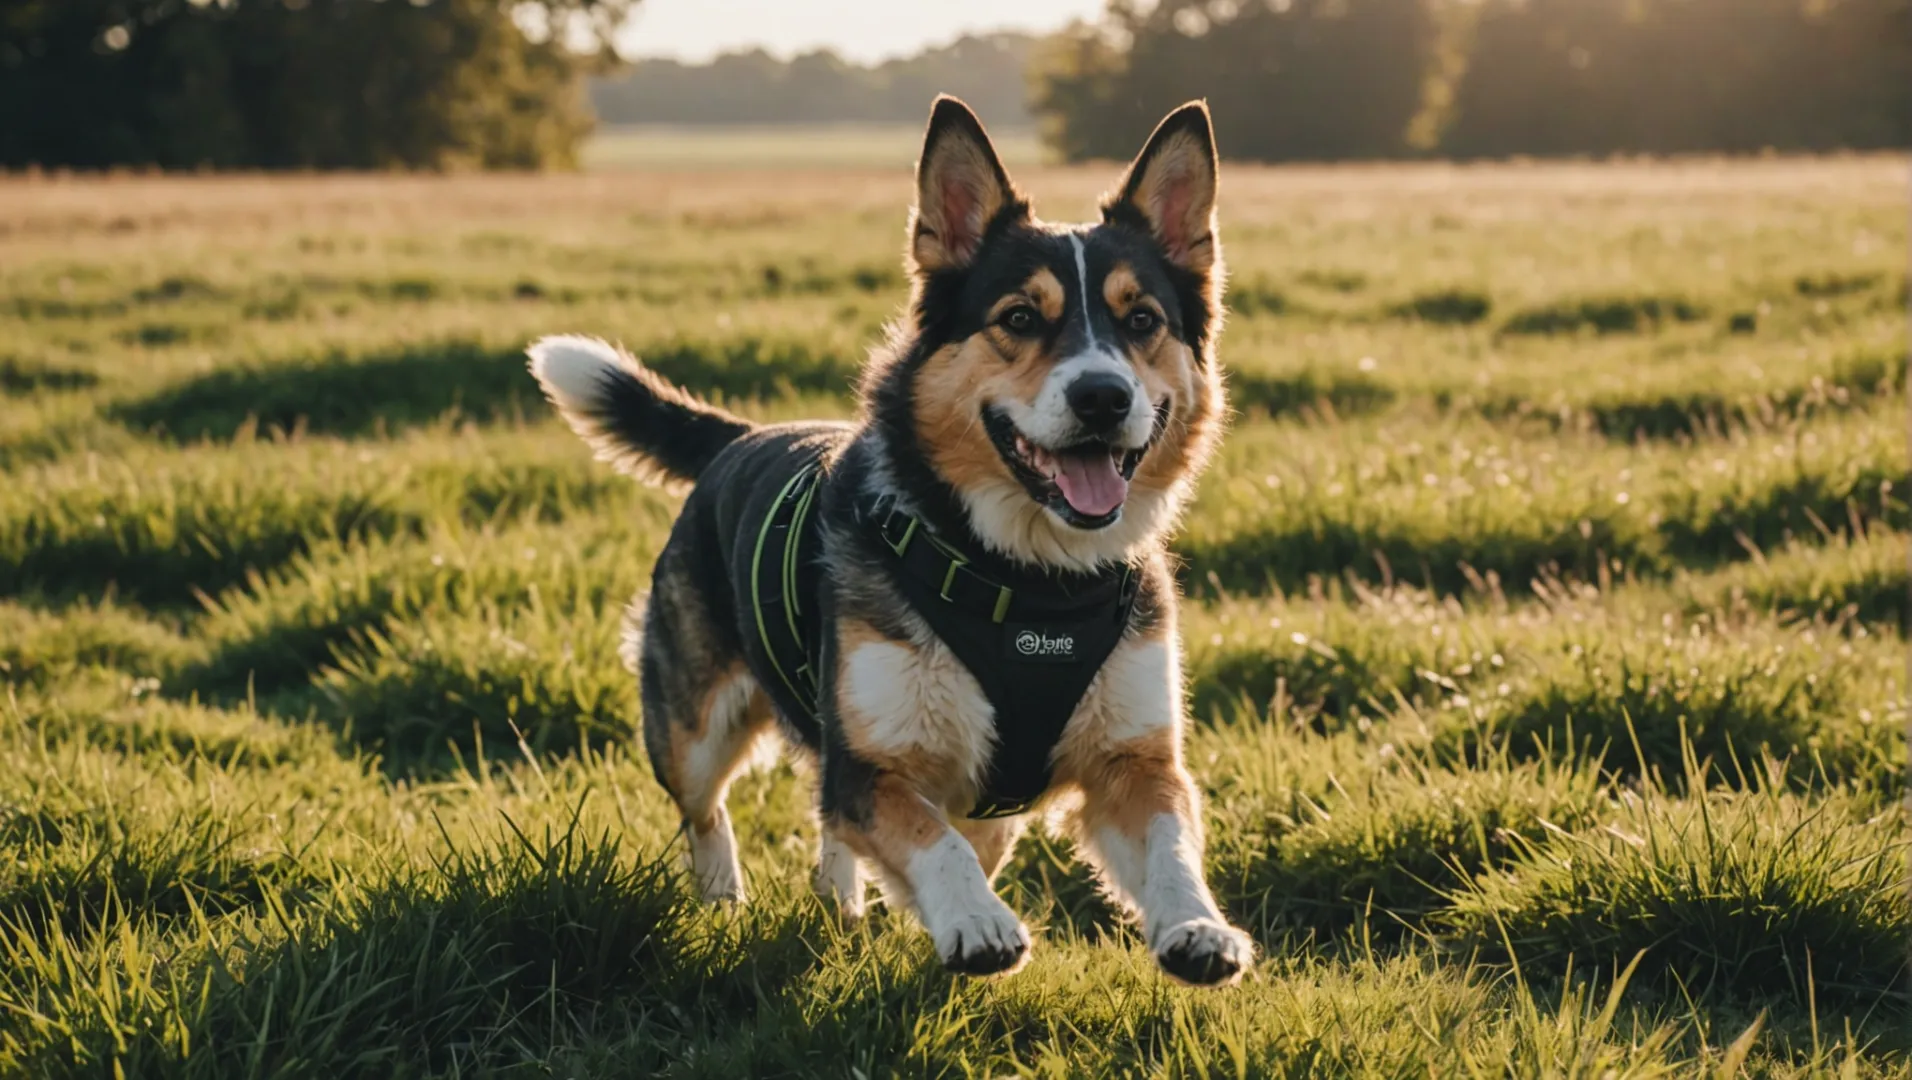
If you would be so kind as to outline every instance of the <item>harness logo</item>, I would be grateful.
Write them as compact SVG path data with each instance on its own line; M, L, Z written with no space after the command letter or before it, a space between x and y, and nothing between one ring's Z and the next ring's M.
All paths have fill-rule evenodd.
M1032 659L1061 660L1072 660L1076 657L1074 636L1065 634L1052 637L1045 632L1033 629L1024 629L1014 636L1014 647L1021 656Z

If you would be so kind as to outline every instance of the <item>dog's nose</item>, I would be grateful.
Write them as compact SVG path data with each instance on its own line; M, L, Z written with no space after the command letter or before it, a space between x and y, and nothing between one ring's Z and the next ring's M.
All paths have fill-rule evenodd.
M1112 372L1103 371L1084 374L1071 383L1066 394L1067 403L1081 422L1092 430L1106 430L1120 425L1127 417L1132 405L1132 392L1129 381Z

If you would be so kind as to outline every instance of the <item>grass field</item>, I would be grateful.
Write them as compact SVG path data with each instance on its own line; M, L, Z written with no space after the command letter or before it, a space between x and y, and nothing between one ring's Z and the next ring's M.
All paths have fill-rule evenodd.
M681 169L911 168L924 140L922 124L848 123L836 125L710 126L633 125L601 127L586 144L581 160L586 169ZM1048 158L1035 132L1010 129L991 133L999 153L1010 167L1040 164Z
M1227 171L1223 198L1233 314L1223 347L1239 418L1182 534L1194 766L1207 792L1211 880L1263 956L1242 987L1207 994L1170 987L1051 833L1026 840L1002 887L1039 933L1029 969L997 982L950 979L905 916L842 925L806 892L814 836L804 780L786 762L746 778L731 799L756 903L733 914L687 902L666 803L630 737L637 693L614 655L619 614L645 580L675 503L600 468L539 401L518 352L534 334L574 330L620 338L670 376L761 418L846 413L859 357L898 303L906 173L617 173L558 178L0 180L0 1074L12 1076L1520 1076L1767 1075L1912 1076L1912 1012L1901 992L1906 951L1907 221L1901 160L1721 164ZM1083 216L1108 173L1047 170L1023 176L1051 217Z

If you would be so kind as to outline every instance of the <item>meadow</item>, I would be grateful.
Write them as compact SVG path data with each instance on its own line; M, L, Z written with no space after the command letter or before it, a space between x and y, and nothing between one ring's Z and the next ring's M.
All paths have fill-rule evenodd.
M618 338L674 380L760 418L850 414L859 362L901 300L906 171L724 169L547 177L0 179L0 1076L127 1076L1912 1076L1906 964L1907 218L1902 160L1225 170L1222 204L1232 312L1222 345L1237 419L1181 533L1193 766L1206 793L1211 881L1262 955L1241 987L1212 993L1170 986L1051 830L1025 839L1001 887L1037 931L1030 967L1006 980L952 979L907 916L883 910L847 926L807 892L816 833L799 765L766 763L731 796L753 906L712 911L688 899L669 809L632 737L637 690L616 656L617 626L672 518L675 499L616 477L550 416L521 362L529 338L563 330ZM1112 169L1017 170L1048 217L1084 217Z

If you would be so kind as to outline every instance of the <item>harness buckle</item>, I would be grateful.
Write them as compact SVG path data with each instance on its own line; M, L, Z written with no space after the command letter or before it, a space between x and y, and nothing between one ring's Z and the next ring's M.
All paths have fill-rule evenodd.
M943 579L939 593L941 599L947 602L954 602L949 592L954 583L957 572L963 567L968 565L967 560L957 556L949 556L951 561ZM998 607L1002 606L1000 601Z
M900 540L890 540L892 528L897 516L896 511L892 511L884 523L882 529L885 541L899 558L904 556L912 541L919 525L918 519L913 516L908 517L908 522Z

